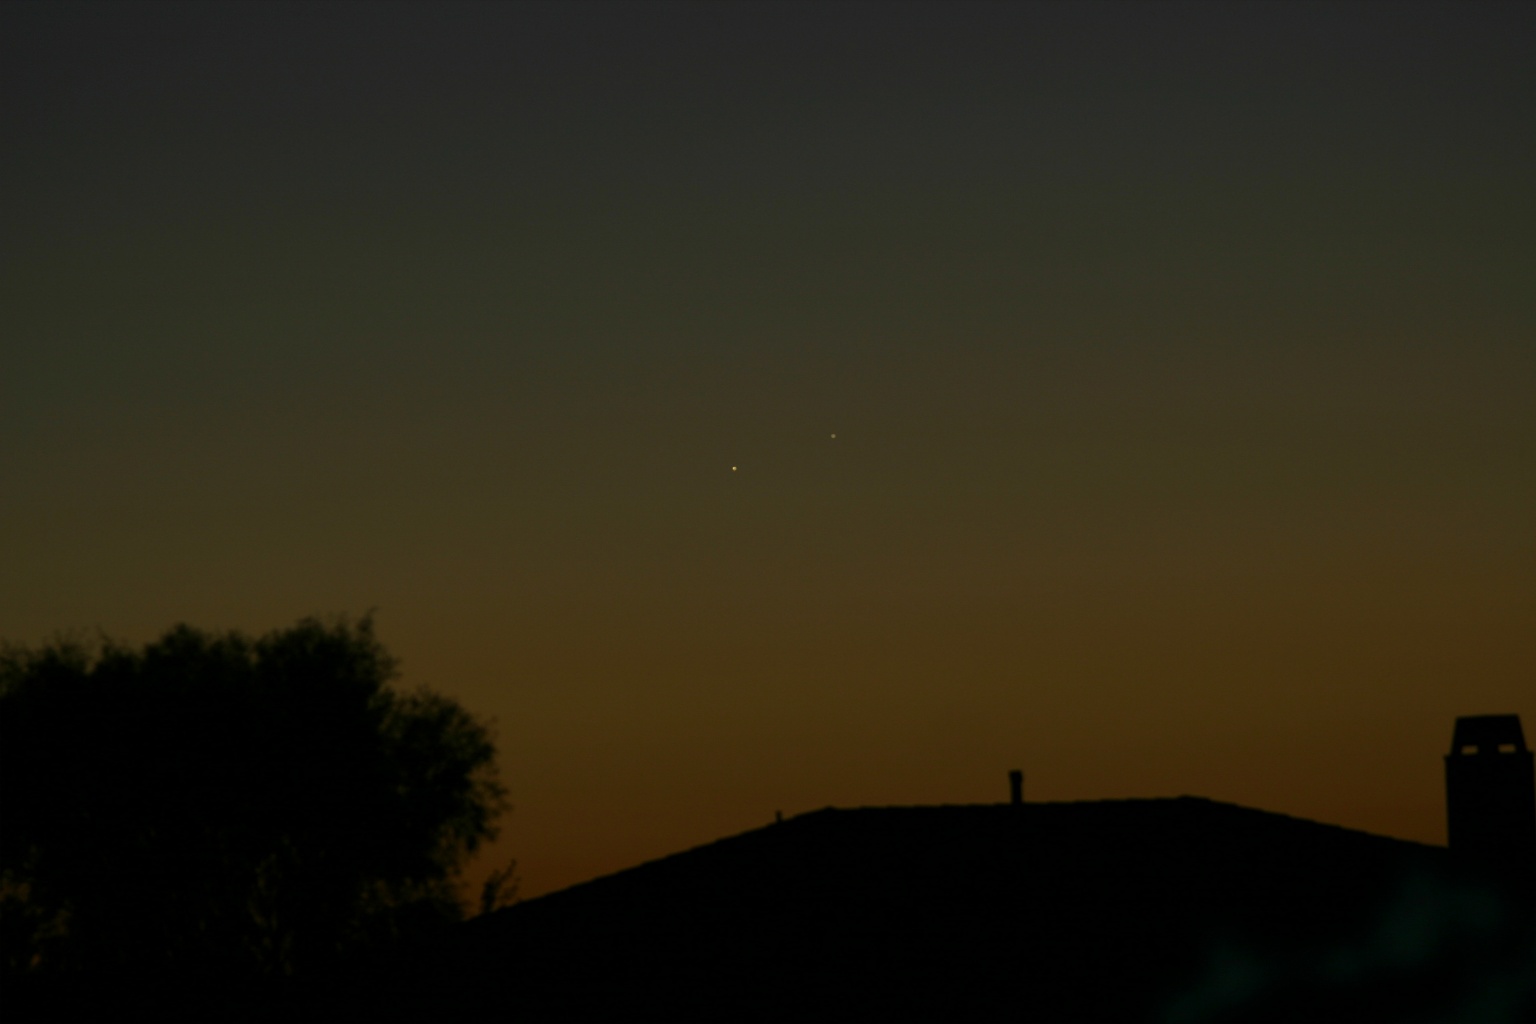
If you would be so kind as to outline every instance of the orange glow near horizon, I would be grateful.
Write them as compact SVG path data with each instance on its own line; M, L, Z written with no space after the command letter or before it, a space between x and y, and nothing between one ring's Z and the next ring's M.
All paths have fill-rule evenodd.
M1194 794L1429 843L1445 840L1441 765L1456 715L1517 712L1536 741L1536 363L1533 6L1051 5L705 5L333 7L130 8L101 4L79 19L50 5L4 5L0 66L9 69L0 201L0 639L29 645L74 628L144 643L175 623L262 633L307 615L368 612L405 673L495 722L514 813L470 881L516 856L527 897L822 806L1002 802L1009 768L1024 769L1028 801Z

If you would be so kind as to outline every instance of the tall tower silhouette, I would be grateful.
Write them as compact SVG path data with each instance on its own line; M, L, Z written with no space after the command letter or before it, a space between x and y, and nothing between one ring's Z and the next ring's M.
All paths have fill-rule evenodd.
M1536 874L1536 771L1517 715L1481 715L1456 719L1451 752L1445 756L1449 847L1455 859L1484 870L1491 870L1526 881Z

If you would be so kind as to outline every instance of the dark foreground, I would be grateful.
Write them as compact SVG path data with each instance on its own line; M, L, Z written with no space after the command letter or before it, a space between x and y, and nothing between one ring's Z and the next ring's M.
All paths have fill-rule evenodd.
M1536 916L1527 879L1513 883L1452 863L1446 850L1194 798L1163 800L818 811L480 917L406 954L307 988L243 993L202 989L195 978L150 992L105 984L72 993L12 993L0 1005L6 1018L486 1021L1371 1021L1536 1020Z

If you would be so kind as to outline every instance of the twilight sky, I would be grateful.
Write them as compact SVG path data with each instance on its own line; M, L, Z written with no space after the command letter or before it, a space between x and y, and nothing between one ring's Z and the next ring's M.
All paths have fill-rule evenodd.
M142 643L176 622L261 633L310 614L367 612L406 673L494 719L515 812L491 859L518 856L527 896L821 806L1005 800L1007 769L1023 767L1030 800L1195 794L1425 841L1444 841L1441 763L1456 714L1516 712L1536 735L1536 5L1434 4L93 4L6 2L0 21L0 638L31 644L75 628Z

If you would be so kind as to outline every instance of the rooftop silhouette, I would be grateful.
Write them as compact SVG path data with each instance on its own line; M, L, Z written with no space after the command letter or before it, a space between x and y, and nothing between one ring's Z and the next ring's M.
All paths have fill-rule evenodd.
M466 923L455 940L391 969L388 1006L397 1016L485 1020L1362 1020L1529 1019L1533 1008L1533 918L1529 877L1491 870L1450 850L1200 798L1025 803L1014 773L1007 804L829 809L808 813L563 890ZM1447 760L1449 804L1469 817L1452 838L1490 834L1474 822L1487 806L1515 821L1512 801L1481 803L1468 797L1485 778L1462 775L1455 751ZM1463 736L1505 736L1509 725L1469 719L1457 724L1457 752Z

